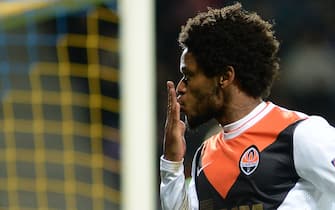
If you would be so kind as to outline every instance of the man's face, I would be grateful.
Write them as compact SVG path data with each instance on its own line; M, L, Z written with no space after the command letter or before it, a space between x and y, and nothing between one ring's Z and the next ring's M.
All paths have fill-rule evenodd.
M180 63L180 71L183 75L177 86L178 103L180 103L181 111L186 115L188 126L193 129L203 123L204 123L217 116L222 108L223 102L220 92L221 92L217 82L217 77L210 78L204 75L202 70L197 63L194 56L186 48L183 52L181 56Z

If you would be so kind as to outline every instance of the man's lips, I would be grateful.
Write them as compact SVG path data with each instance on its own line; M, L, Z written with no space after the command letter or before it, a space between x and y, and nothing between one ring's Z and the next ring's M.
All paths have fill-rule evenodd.
M185 105L183 101L182 101L180 97L179 98L178 96L177 101L180 105L180 110L181 112L185 112Z

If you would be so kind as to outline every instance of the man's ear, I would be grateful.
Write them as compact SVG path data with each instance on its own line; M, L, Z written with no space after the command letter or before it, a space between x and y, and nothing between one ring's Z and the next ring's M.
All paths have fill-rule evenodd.
M221 75L219 77L219 85L222 89L223 88L229 85L234 82L235 76L235 71L233 67L231 66L227 66L225 72Z

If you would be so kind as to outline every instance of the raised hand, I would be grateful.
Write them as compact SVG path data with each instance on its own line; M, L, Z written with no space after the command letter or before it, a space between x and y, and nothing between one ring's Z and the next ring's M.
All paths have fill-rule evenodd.
M164 147L164 158L168 160L175 161L181 161L184 157L186 150L186 145L184 135L186 127L184 122L180 118L180 105L177 101L176 90L173 82L168 80L167 84L168 98L167 113L167 117L165 126Z

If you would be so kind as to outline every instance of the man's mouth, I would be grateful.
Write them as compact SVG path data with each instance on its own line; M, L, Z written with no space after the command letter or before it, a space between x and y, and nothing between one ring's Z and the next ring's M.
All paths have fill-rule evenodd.
M185 112L185 106L182 102L178 102L180 105L180 110L181 112Z
M180 111L181 113L185 113L186 109L185 111L185 105L183 101L182 101L180 97L179 98L178 96L177 101L180 105Z

